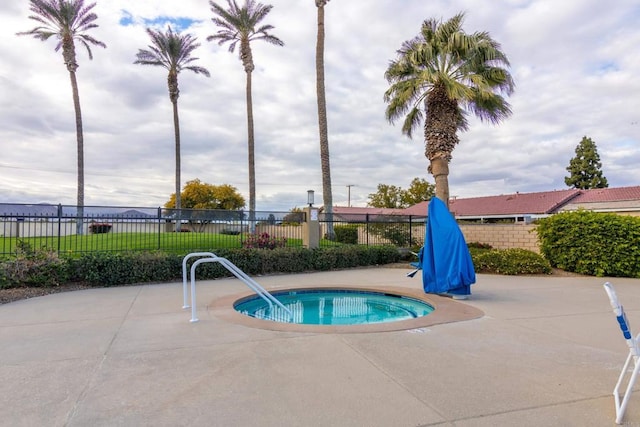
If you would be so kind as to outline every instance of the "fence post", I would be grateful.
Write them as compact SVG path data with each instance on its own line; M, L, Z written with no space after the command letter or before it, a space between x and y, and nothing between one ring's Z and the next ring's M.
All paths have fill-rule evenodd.
M366 246L369 246L369 214L367 213L365 218L366 224Z
M58 227L57 238L58 236L57 243L57 249L58 255L60 255L61 247L61 229L62 209L62 205L58 204L57 214L58 218Z
M157 250L161 250L161 240L162 226L162 222L161 207L158 207L157 209L158 225L158 239Z
M319 230L318 209L311 206L309 206L304 209L305 215L305 221L302 225L303 239L303 246L309 249L315 249L319 247Z

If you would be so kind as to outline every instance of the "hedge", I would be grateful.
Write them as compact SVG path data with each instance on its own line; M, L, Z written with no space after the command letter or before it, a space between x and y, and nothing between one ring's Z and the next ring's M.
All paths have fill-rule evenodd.
M0 288L32 286L56 286L66 282L80 282L95 286L114 286L127 284L151 282L164 282L182 279L182 256L160 252L124 252L120 253L98 252L84 254L77 258L58 257L54 252L41 253L37 251L28 255L19 255L14 259L0 262ZM217 255L226 258L250 276L278 273L298 273L307 271L341 269L399 262L400 255L397 249L391 246L353 246L323 248L310 250L302 248L277 248L272 250L239 248L216 251ZM218 263L203 263L198 268L198 278L209 279L232 276L229 272ZM189 267L196 259L189 260Z
M537 230L541 252L550 262L552 266L576 273L595 276L625 277L640 278L640 218L609 213L602 213L580 210L573 212L560 213L537 221Z

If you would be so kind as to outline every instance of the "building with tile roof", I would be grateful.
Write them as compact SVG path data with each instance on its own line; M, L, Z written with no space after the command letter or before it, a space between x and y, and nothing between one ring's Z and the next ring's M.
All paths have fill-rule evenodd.
M581 209L579 208L601 212L610 212L640 216L640 186L627 187L594 189L587 190L571 189L529 193L519 193L493 196L466 198L454 198L450 200L449 209L458 220L465 220L477 222L494 222L501 221L528 222L534 219L548 216L560 212ZM429 201L425 201L405 209L355 208L334 207L334 213L340 215L347 212L374 215L381 215L426 216Z

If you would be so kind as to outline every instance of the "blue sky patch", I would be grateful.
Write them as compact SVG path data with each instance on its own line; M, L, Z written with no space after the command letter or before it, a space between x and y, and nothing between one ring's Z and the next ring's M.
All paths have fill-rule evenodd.
M178 17L160 16L153 18L136 18L129 12L125 10L122 10L122 16L119 22L120 26L128 26L138 24L142 24L147 27L165 27L169 25L177 31L182 31L187 29L197 21L193 19L184 17Z

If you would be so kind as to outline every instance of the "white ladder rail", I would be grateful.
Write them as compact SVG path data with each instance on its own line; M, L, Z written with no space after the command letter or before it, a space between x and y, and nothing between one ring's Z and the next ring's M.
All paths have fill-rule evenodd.
M198 253L202 256L207 256L209 257L199 259L194 262L190 269L191 289L191 305L192 317L190 322L198 322L196 306L196 270L197 266L203 263L216 262L221 264L237 278L243 282L258 295L268 303L271 310L274 304L280 308L292 318L293 316L291 310L286 307L278 300L261 286L247 275L234 264L227 259L213 255L212 257L203 253Z
M640 350L638 344L640 337L639 333L635 338L632 334L623 308L618 301L617 296L613 287L608 281L603 286L609 298L610 302L612 308L629 349L629 353L624 364L613 391L616 413L616 424L621 424L639 372L640 372ZM632 361L634 364L633 370L627 384L624 395L620 396L620 390Z
M215 253L209 252L198 252L194 253L190 253L183 258L182 265L183 292L183 309L190 308L190 306L188 303L188 287L187 283L188 279L187 275L188 275L187 263L188 259L198 256L203 257L216 257Z

